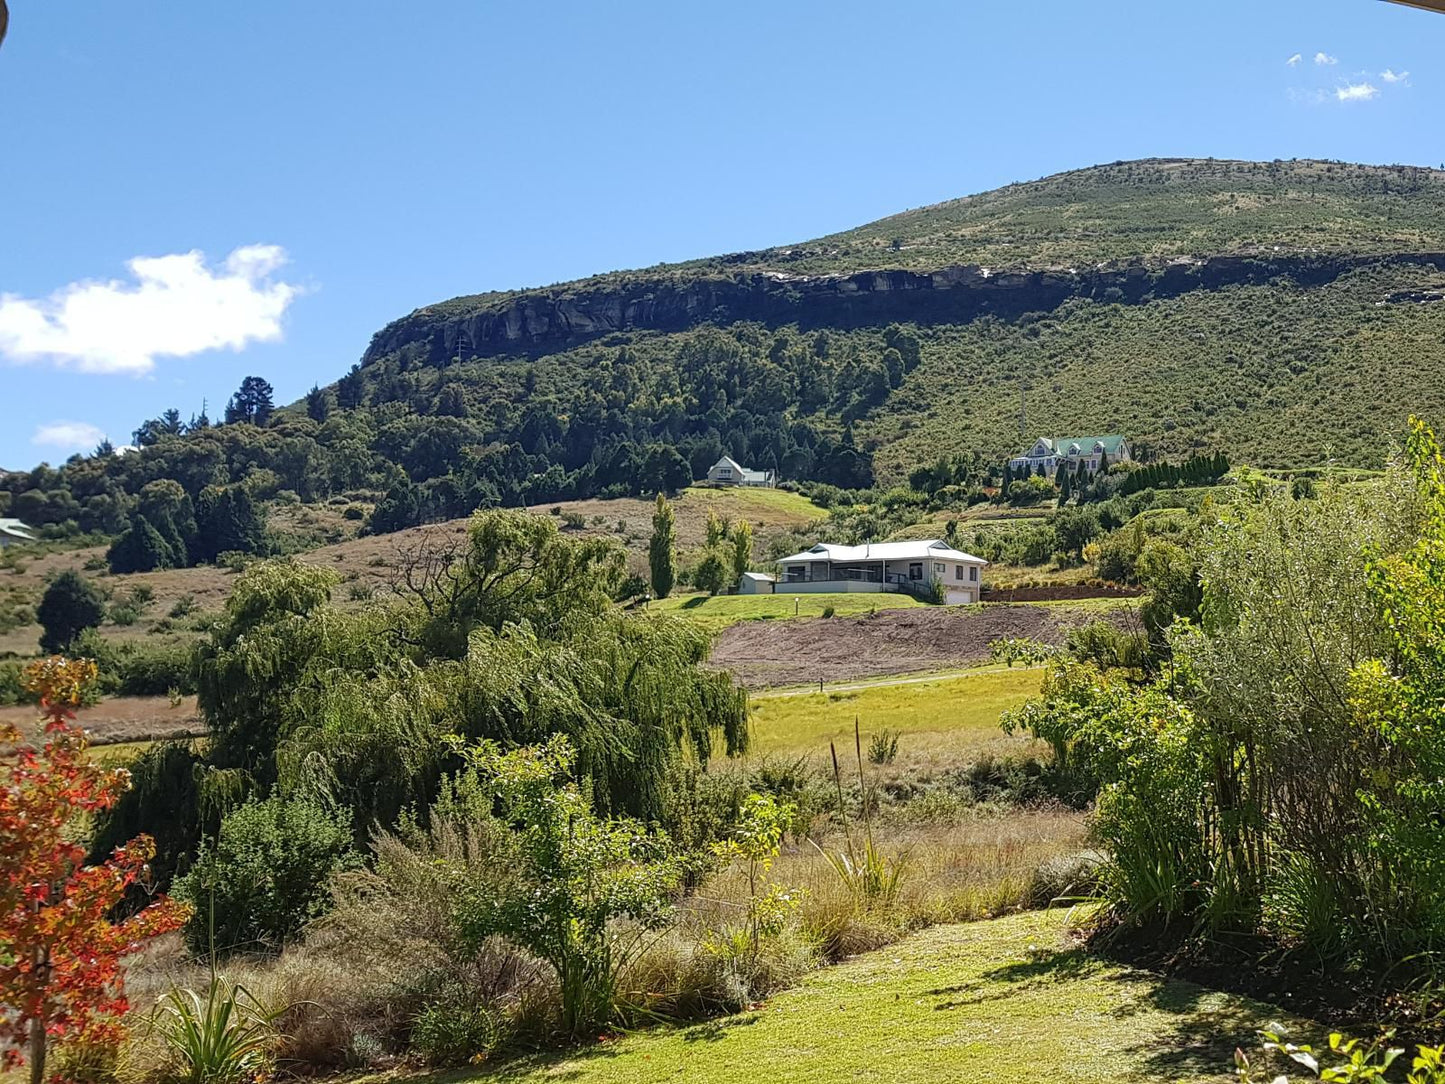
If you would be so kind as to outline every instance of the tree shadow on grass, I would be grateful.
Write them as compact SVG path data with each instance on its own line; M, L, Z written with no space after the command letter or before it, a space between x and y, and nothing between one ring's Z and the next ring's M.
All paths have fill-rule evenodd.
M682 602L678 608L686 610L695 609L705 604L708 600L709 596L695 596Z
M716 1042L726 1039L730 1031L756 1024L761 1017L754 1013L711 1020L686 1028L681 1033L682 1040L687 1043Z
M926 996L943 998L932 1006L936 1012L1008 999L1041 987L1080 979L1105 965L1080 947L1060 950L1039 950L1031 953L1028 959L1014 962L987 971L971 982L924 991Z
M1258 1031L1270 1022L1266 1010L1249 1004L1233 1004L1225 1008L1203 1009L1197 1007L1197 998L1184 997L1182 1001L1196 1006L1175 1017L1170 1028L1141 1037L1130 1051L1140 1056L1136 1078L1141 1081L1173 1080L1205 1075L1223 1075L1232 1071L1234 1050L1239 1047L1249 1051L1257 1045ZM1154 1002L1164 1009L1175 1000L1173 988L1184 984L1162 981Z

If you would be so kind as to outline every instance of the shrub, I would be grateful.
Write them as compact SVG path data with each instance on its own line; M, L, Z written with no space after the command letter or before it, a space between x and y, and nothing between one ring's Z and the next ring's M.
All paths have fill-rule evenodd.
M900 734L895 731L884 729L870 737L868 756L869 762L876 765L892 764L897 756Z
M214 844L202 850L194 868L176 882L175 894L193 903L196 910L185 930L187 944L198 953L209 949L213 933L215 949L222 952L243 948L276 948L296 935L326 907L330 877L350 862L351 832L344 818L313 801L275 797L246 803L226 815Z
M506 1032L506 1021L492 1008L468 998L448 997L426 1006L416 1017L411 1030L411 1047L427 1064L440 1067L463 1066L489 1053L499 1045Z
M834 617L836 613L836 609L833 604L829 604L824 607L821 615L825 618L830 618Z
M469 752L469 765L495 793L504 820L514 829L511 882L468 888L459 902L465 933L472 944L499 935L541 958L553 969L559 984L563 1029L575 1038L616 1020L620 1014L618 975L641 948L641 940L619 932L619 919L645 930L662 928L670 913L672 896L681 883L682 868L638 822L624 819L599 820L576 784L566 781L575 758L565 738L556 736L543 745L503 754L487 742Z
M84 630L97 627L105 616L104 603L95 587L73 570L66 570L58 575L47 588L37 609L37 618L43 629L41 645L43 651L53 654L66 652Z
M182 619L195 612L198 607L194 596L188 593L178 597L168 612L168 616L173 619Z
M195 693L195 679L192 648L182 644L155 647L131 646L114 662L118 694L132 696L153 696L166 695L174 688L185 694Z

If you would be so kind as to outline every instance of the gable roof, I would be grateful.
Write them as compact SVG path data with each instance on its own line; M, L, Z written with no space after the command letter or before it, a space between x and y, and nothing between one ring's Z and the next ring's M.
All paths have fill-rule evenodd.
M0 533L10 537L26 541L36 541L35 536L30 533L30 528L19 519L0 517Z
M945 541L938 538L895 542L869 543L853 546L819 543L807 550L791 556L779 559L779 563L795 563L821 561L839 562L949 559L982 566L989 563L983 559L954 549Z
M1098 436L1038 437L1029 447L1022 457L1027 457L1037 444L1041 442L1048 446L1052 454L1065 456L1070 454L1071 445L1077 444L1080 450L1078 454L1090 454L1096 443L1102 444L1104 452L1112 457L1118 455L1127 438L1120 434L1110 434Z
M746 468L742 467L737 461L724 454L713 466L710 470L716 470L720 468L727 467L740 474L746 473Z

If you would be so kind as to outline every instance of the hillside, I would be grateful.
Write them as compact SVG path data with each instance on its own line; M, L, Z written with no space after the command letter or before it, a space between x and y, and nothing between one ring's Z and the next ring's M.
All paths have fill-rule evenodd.
M588 279L539 289L456 298L420 309L378 330L361 361L335 383L254 423L184 425L174 410L143 424L144 446L135 455L76 457L62 467L0 476L0 511L37 526L114 536L134 520L143 487L174 479L199 512L203 490L238 486L270 507L335 505L377 535L463 516L482 506L537 506L638 497L685 488L724 453L793 481L860 490L891 487L942 456L955 456L952 484L959 495L997 481L1001 462L1035 432L1125 432L1143 457L1170 458L1224 450L1233 462L1289 471L1330 460L1364 469L1379 468L1412 411L1437 420L1445 411L1445 375L1437 364L1445 317L1445 172L1306 161L1265 163L1149 159L1079 170L905 213L816 241ZM175 489L156 501L186 519Z
M740 389L749 414L774 412L836 425L852 423L889 482L944 450L1003 455L1018 442L1021 392L1034 428L1125 431L1161 455L1225 446L1267 467L1304 466L1330 454L1357 466L1378 466L1409 406L1434 414L1445 402L1432 365L1445 289L1445 172L1310 161L1264 163L1150 159L1084 169L907 212L815 241L515 292L460 297L418 310L378 331L362 362L368 381L385 386L391 372L478 358L453 377L470 388L515 395L518 372L563 401L567 385L618 356L659 368L738 364L695 336L700 325L731 328L739 350L777 362L822 328L831 334L827 353L866 363L889 349L878 333L892 322L916 325L922 363L872 397L848 379L847 362L822 375L785 362L781 380L750 380ZM827 386L811 404L805 384Z

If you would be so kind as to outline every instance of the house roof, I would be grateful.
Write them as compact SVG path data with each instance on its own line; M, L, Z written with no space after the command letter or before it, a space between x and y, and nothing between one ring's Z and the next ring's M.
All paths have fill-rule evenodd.
M749 581L766 582L776 582L776 577L770 574L748 571L743 573L741 578Z
M941 539L926 539L895 542L873 543L851 546L820 543L805 551L780 559L778 563L795 563L819 561L839 562L948 559L981 565L989 563L983 559L954 549Z
M710 471L723 467L728 467L739 477L746 480L766 481L771 473L766 470L755 470L744 467L729 456L724 455L718 462L714 464Z
M1112 457L1118 454L1127 440L1121 433L1098 436L1043 437L1037 438L1020 457L1027 457L1037 443L1042 441L1049 446L1054 455L1085 454L1091 452L1095 444L1102 444L1104 452ZM1071 453L1071 447L1077 443L1080 453Z
M30 528L19 519L0 517L0 534L27 541L36 541L35 536L30 533Z

